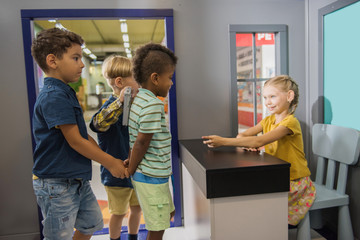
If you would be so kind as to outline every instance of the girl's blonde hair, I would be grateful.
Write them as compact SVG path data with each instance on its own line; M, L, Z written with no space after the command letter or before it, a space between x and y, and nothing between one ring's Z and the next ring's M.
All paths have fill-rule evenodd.
M125 57L118 55L111 55L105 59L102 66L102 72L103 76L107 79L108 83L110 86L114 86L114 82L115 78L119 77L123 77L124 78L132 76L132 67L131 60Z
M273 77L265 82L264 87L269 85L273 86L277 88L281 91L286 92L290 91L290 90L294 92L294 99L290 102L289 111L290 114L294 114L298 104L299 94L298 84L289 76L287 75L281 75Z

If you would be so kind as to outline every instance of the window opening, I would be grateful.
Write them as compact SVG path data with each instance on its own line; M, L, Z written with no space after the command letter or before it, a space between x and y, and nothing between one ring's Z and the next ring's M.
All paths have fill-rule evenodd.
M260 122L268 114L262 98L262 92L265 81L278 74L287 74L287 40L286 33L288 28L284 25L230 25L231 63L231 84L232 118L232 135L236 136L239 133L244 131Z

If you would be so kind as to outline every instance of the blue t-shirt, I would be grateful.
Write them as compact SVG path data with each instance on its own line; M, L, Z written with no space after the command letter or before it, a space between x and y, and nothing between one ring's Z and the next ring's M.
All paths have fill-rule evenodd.
M90 125L91 130L97 133L98 143L101 149L114 157L119 159L124 160L128 158L129 150L129 138L128 127L122 125L122 118L123 114L120 115L117 122L114 124L112 124L108 130L104 132L99 131L93 127L93 121L94 118L102 109L107 107L117 99L113 96L110 96L109 98L100 109L92 118ZM131 179L127 178L122 179L113 177L109 171L101 165L101 181L105 186L128 187L132 188Z
M44 82L44 86L38 97L34 107L33 120L33 133L36 145L34 153L34 159L33 174L40 178L81 178L87 181L91 179L92 170L91 161L71 148L61 131L57 126L67 124L75 124L78 126L81 136L88 140L88 136L82 110L76 97L76 93L70 86L55 78L45 78Z

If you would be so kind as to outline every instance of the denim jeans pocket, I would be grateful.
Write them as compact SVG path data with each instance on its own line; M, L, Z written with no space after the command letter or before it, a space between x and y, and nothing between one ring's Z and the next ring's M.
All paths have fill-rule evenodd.
M70 184L68 181L64 180L59 180L61 181L55 181L49 182L47 183L47 187L48 193L50 198L55 198L60 196L64 194L70 188Z

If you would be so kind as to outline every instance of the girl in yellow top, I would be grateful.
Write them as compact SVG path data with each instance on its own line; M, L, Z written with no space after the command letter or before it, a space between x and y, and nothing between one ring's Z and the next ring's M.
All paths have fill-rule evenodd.
M255 126L248 129L234 138L225 138L215 135L207 136L203 136L204 142L210 148L222 146L237 146L252 150L260 147L265 146L265 152L290 163L290 187L288 207L288 223L291 225L297 225L306 214L313 203L316 195L316 190L310 178L310 171L307 165L303 148L303 142L300 124L294 115L298 103L299 93L297 83L290 77L286 75L281 75L270 79L264 83L263 94L265 104L271 115L265 118ZM258 136L261 132L264 134Z

